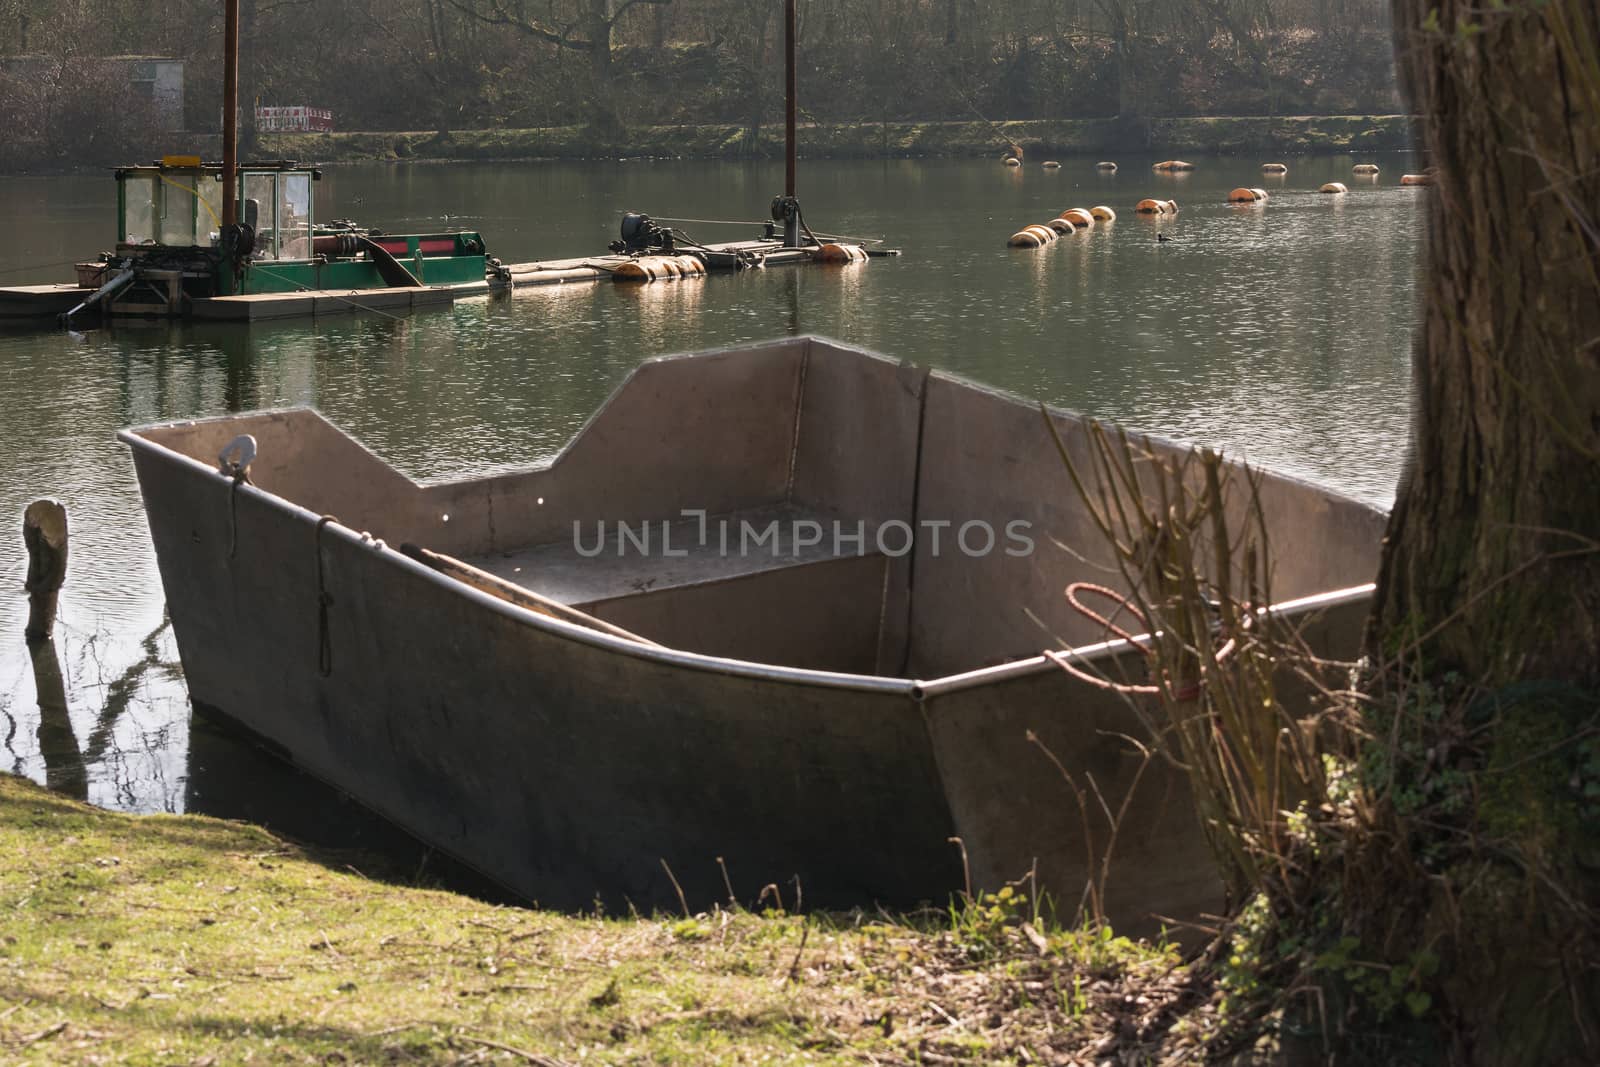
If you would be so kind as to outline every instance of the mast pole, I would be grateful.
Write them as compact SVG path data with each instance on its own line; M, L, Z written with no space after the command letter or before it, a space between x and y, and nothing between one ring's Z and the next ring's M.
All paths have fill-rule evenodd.
M238 223L238 206L237 173L238 167L237 136L239 33L239 0L224 0L225 18L223 100L223 162L222 167L223 205L222 224L225 230Z
M785 196L792 198L796 195L796 61L795 57L796 13L795 0L786 0L785 7L786 82L785 97L785 151L786 173Z

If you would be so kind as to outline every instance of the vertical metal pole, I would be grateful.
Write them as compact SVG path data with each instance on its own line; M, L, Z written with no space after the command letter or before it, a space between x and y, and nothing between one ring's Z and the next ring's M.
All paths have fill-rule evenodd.
M223 165L222 169L223 201L222 223L225 228L238 223L237 140L239 30L239 0L224 0L225 20L223 100Z
M795 53L796 19L795 0L786 0L785 9L786 84L785 115L785 134L786 174L785 195L793 198L796 194L796 66Z

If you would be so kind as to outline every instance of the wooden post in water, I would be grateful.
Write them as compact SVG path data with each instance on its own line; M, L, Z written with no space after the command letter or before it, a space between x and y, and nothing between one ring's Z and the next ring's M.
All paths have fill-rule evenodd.
M25 631L26 640L31 643L50 639L56 617L59 590L65 579L68 557L68 527L65 507L56 501L43 499L29 505L24 513L23 536L29 559L25 588L29 598L29 616Z

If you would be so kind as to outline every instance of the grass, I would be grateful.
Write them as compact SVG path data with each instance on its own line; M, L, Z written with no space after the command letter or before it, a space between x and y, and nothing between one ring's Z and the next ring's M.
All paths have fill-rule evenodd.
M924 916L754 914L738 908L697 915L617 919L497 906L439 890L378 883L356 874L349 856L313 854L255 827L197 816L133 816L94 809L14 777L0 777L0 1054L6 1063L220 1064L225 1063L845 1064L1068 1063L1139 1050L1140 1059L1200 1039L1210 1009L1170 950L1114 937L1109 930L1062 931L1034 926L1020 895L994 896Z

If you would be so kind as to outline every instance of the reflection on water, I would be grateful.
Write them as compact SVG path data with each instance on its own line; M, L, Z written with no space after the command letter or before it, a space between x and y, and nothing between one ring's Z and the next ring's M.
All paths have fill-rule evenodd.
M1352 157L1291 160L1288 177L1261 176L1257 159L1195 159L1201 169L1178 177L1150 173L1151 158L1123 158L1115 175L1095 172L1092 160L1068 160L1059 172L980 161L808 163L800 179L808 219L830 232L889 237L906 255L842 268L772 269L648 286L547 286L402 317L367 315L256 325L125 323L80 333L0 331L0 526L42 495L64 500L73 520L73 556L51 661L30 656L22 641L24 553L17 533L1 536L0 685L0 764L101 804L141 812L203 806L219 789L193 790L189 710L130 462L114 432L127 425L277 405L313 404L413 477L438 478L519 467L557 450L642 357L815 331L1167 436L1222 445L1263 463L1387 504L1408 425L1408 354L1423 191L1394 185L1409 161L1391 155L1375 183L1351 182ZM353 214L391 230L461 225L479 230L507 263L601 249L629 208L698 219L744 219L742 226L684 225L702 241L753 236L783 175L773 165L662 163L331 167L316 193L323 218ZM67 278L70 262L106 248L115 220L110 178L0 179L0 284ZM1074 206L1112 205L1120 218L1032 253L1005 247L1009 234ZM1145 195L1180 200L1177 217L1141 218L1131 209ZM1265 205L1227 205L1225 192L1238 185L1268 188ZM1346 197L1315 193L1329 179L1351 185Z

